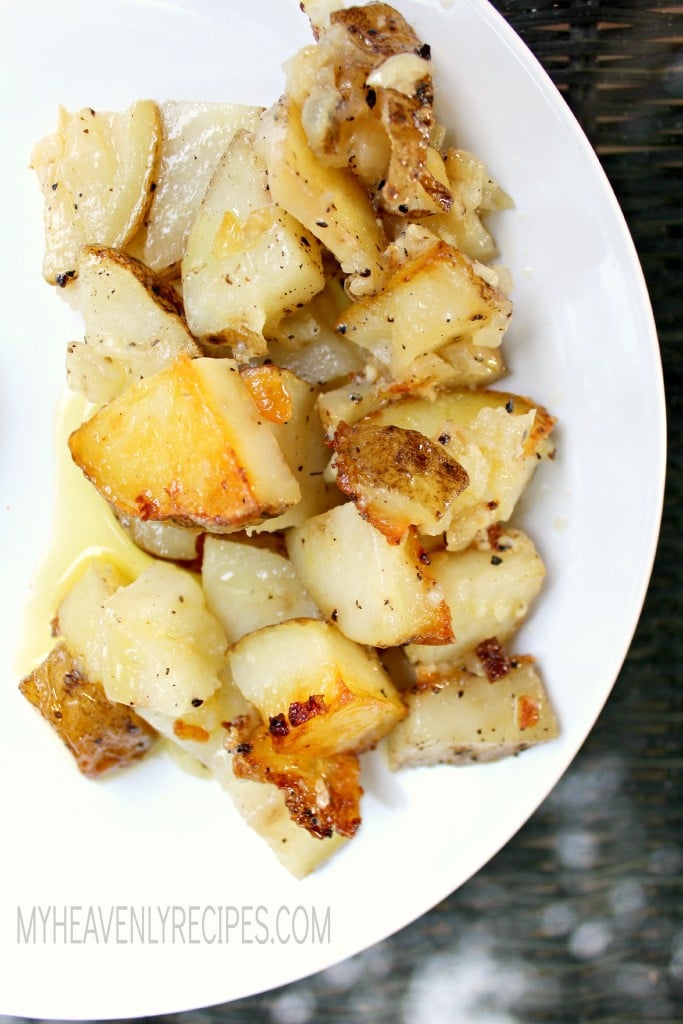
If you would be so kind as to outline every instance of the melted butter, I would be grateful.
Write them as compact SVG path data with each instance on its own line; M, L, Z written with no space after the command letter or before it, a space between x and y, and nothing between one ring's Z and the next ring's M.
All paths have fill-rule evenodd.
M63 399L58 411L55 430L56 460L56 489L52 539L46 555L33 582L32 595L26 608L17 662L18 672L23 675L44 659L54 642L50 627L60 601L91 560L104 556L113 562L123 575L132 581L152 562L152 558L136 546L119 525L108 505L71 459L67 443L69 434L78 427L92 408L82 396L68 395Z
M413 95L419 82L431 74L431 66L429 62L415 54L409 53L399 53L388 58L367 77L367 86L378 88L391 89L409 96Z

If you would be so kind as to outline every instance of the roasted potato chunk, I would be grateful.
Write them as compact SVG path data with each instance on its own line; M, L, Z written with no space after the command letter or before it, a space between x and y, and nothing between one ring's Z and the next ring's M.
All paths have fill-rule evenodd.
M301 493L269 428L258 413L232 360L178 358L170 367L137 383L96 413L69 437L71 457L119 514L224 532L279 514L299 500Z
M296 619L270 626L245 636L229 649L229 662L234 681L245 697L257 707L279 751L323 757L352 752L357 753L373 747L406 713L399 695L374 653L352 642L333 626L313 619Z
M540 459L553 456L554 450L549 438L555 421L543 407L534 404L531 399L501 391L446 388L439 390L430 401L420 397L408 397L388 404L368 417L377 424L392 424L419 431L443 445L448 454L463 466L469 476L469 486L452 502L447 529L448 549L461 550L470 544L479 530L499 521L507 522L512 515L517 501L532 477Z
M556 737L558 733L557 721L542 681L531 659L512 656L508 672L492 682L485 676L455 669L425 673L412 691L405 694L409 714L397 727L388 741L389 764L394 769L446 763L455 764L495 761Z
M179 716L212 695L220 684L219 673L224 666L227 641L221 625L207 608L201 587L192 574L168 563L155 562L131 584L120 588L100 605L96 619L102 650L102 683L109 698L140 708L146 707L164 714Z
M299 221L333 253L346 274L357 275L371 287L373 281L382 273L381 256L385 246L385 238L367 193L358 179L348 169L327 166L322 163L310 147L301 123L300 112L293 102L283 99L266 113L262 119L259 134L259 146L266 163L270 190L275 203Z
M545 567L531 539L520 530L495 526L484 532L471 547L458 552L438 551L430 554L430 570L440 586L451 613L455 640L442 646L408 645L406 653L411 661L427 666L454 664L479 643L493 635L505 643L523 623L532 603L540 592L546 575Z
M85 338L83 342L72 342L67 349L66 367L68 385L96 404L111 401L130 384L161 370L181 354L196 358L201 352L187 325L178 293L137 260L120 251L102 246L86 246L80 250L77 263L78 277L76 286L78 305L85 322Z
M43 140L34 148L31 161L40 183L45 201L45 247L43 273L48 283L65 285L76 276L79 248L85 244L99 244L119 248L125 246L143 219L151 201L162 134L161 118L157 104L142 99L120 113L97 112L90 107L71 113L60 107L57 131Z
M357 755L348 753L325 757L297 754L275 746L269 728L264 727L240 739L233 756L233 769L237 777L276 786L283 794L286 806L294 823L319 839L329 839L335 834L350 838L356 833L361 823L360 800L363 791L359 781L360 765Z
M407 262L392 274L384 287L376 294L362 297L344 312L335 328L388 366L395 377L403 376L414 360L458 338L467 338L479 345L495 347L500 344L512 311L511 301L481 274L478 266L463 253L444 242L438 241L428 249Z
M445 156L445 169L453 197L452 208L446 213L440 213L429 219L429 229L450 244L466 253L472 259L487 263L498 255L497 247L491 233L483 221L487 213L511 208L513 204L511 199L500 187L490 175L483 161L465 150L450 148Z
M244 737L255 731L261 721L258 712L242 695L226 673L222 671L220 688L200 706L191 708L179 718L141 709L140 714L177 749L206 767L230 796L238 811L249 827L265 840L281 863L298 878L306 876L339 849L346 841L338 832L323 841L295 823L285 802L285 790L247 777L237 777L233 770L233 758Z
M131 582L112 562L105 558L95 558L89 563L63 596L59 604L55 621L56 630L79 661L87 678L97 683L102 683L104 673L102 640L99 629L99 614L102 603L120 588Z
M287 539L288 551L293 564L306 589L328 620L334 622L345 635L359 643L383 648L411 642L443 644L453 640L451 617L441 589L432 576L422 548L413 529L407 529L397 544L393 542L363 517L353 503L349 502L308 520L303 526L290 530Z
M467 473L460 464L446 454L442 445L430 441L423 433L390 425L382 427L362 419L352 427L342 423L334 436L332 465L338 487L353 500L364 518L394 542L398 542L411 524L427 535L443 532L443 523L453 501L469 484Z
M183 294L188 322L195 335L224 341L231 345L235 356L242 360L267 354L263 331L311 299L325 284L319 243L295 218L274 204L269 188L265 165L255 150L252 134L239 130L220 160L190 230L182 263Z
M377 205L387 213L421 215L450 209L451 196L446 175L435 176L427 154L434 126L432 74L430 52L398 11L383 2L332 10L324 28L319 28L317 46L302 49L288 65L287 91L301 107L307 137L319 158L328 165L350 167L374 192Z
M280 531L293 526L301 525L306 519L338 504L341 498L339 491L324 474L330 455L316 411L316 403L319 393L316 387L300 379L290 371L279 367L268 365L244 370L243 377L258 408L270 422L272 433L302 494L299 502L280 515L255 525L250 529L255 533ZM256 380L259 387L253 387Z
M220 686L219 672L225 667L227 641L220 622L208 611L202 589L192 573L166 562L154 561L132 582L125 580L106 560L93 561L61 601L56 619L59 631L92 680L102 684L109 699L138 708L147 708L177 717L204 701Z
M19 684L21 692L49 723L72 754L80 771L88 777L98 777L124 767L140 759L153 745L156 735L155 731L130 708L108 699L101 685L88 679L64 642L58 642L43 662Z

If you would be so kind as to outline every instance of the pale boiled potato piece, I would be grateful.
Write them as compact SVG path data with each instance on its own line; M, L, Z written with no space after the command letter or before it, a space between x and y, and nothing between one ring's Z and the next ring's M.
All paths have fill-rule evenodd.
M453 370L447 381L454 386L465 388L485 388L499 380L507 372L501 347L479 345L467 339L461 339L439 349L439 355Z
M439 241L424 252L408 261L391 275L380 292L362 297L344 312L337 323L337 330L389 366L394 376L402 376L415 359L442 346L456 338L467 338L481 346L496 347L500 344L512 312L511 301L480 274L478 267L463 253L444 242Z
M508 209L513 206L512 200L500 187L490 175L484 162L473 154L462 149L450 148L445 156L445 171L454 198L450 212L440 213L429 219L429 229L450 244L464 252L473 259L487 263L497 255L497 248L491 233L481 218L487 213Z
M281 513L300 499L301 490L288 468L270 428L256 408L232 360L180 357L170 366L132 386L74 431L68 440L73 459L109 503L120 514L225 532Z
M314 619L294 619L261 629L245 636L229 649L229 662L234 682L245 697L257 707L264 722L268 724L277 749L323 757L348 752L360 752L374 746L406 713L401 699L375 653L351 641L334 626Z
M341 496L334 484L326 478L325 471L330 455L316 410L316 403L319 392L315 386L300 379L291 371L274 366L266 366L244 371L246 375L255 374L277 377L290 403L290 415L271 423L271 430L293 476L299 485L301 496L300 500L282 514L250 527L250 533L272 532L299 525L309 518L322 512L339 503Z
M302 0L300 5L302 10L309 19L314 32L317 36L324 29L329 27L330 14L334 11L338 10L343 7L343 0Z
M120 588L101 603L99 613L99 632L102 644L102 683L109 699L177 717L191 710L194 702L207 700L220 685L218 674L225 664L227 641L220 622L208 611L201 587L192 574L169 563L156 561L130 584Z
M238 779L233 772L232 755L226 748L232 722L254 722L259 719L252 705L245 699L226 673L221 673L221 686L203 705L184 714L181 719L140 708L138 713L178 749L195 758L208 769L233 800L236 808L248 826L266 841L282 865L296 877L302 878L313 871L341 847L347 841L339 835L320 840L293 822L286 806L283 792L275 787L246 779Z
M192 707L192 700L207 698L218 686L217 673L225 664L226 638L221 626L207 609L200 586L190 573L163 562L153 562L131 584L109 560L98 559L91 562L59 604L56 627L70 650L80 661L88 678L103 685L110 700L142 707L152 707L170 714L181 714Z
M268 625L294 618L315 618L320 614L298 578L288 558L282 554L260 546L226 538L206 537L202 565L202 584L208 607L222 624L229 642L233 643L244 635Z
M259 131L259 147L267 166L270 189L275 203L298 220L332 252L346 274L357 275L370 286L382 273L381 257L385 244L383 231L377 219L366 190L348 169L323 165L310 146L301 123L301 115L296 105L283 99L264 114Z
M57 131L37 144L32 154L31 163L38 176L45 200L45 246L43 273L48 282L64 285L76 275L78 253L82 244L94 244L122 247L128 242L143 219L151 200L162 136L161 116L157 104L141 99L120 113L98 112L89 108L70 113L60 106Z
M239 130L217 165L190 231L182 264L183 295L188 323L195 334L225 341L245 357L265 355L266 347L263 332L267 324L275 324L322 289L325 282L319 243L298 221L273 203L264 163L255 151L252 134Z
M227 103L168 100L160 105L163 134L159 157L159 168L152 203L142 228L129 247L131 252L157 273L166 273L179 265L185 251L187 238L199 206L219 159L238 129L254 129L263 108Z
M342 311L349 303L340 275L328 276L325 288L311 299L305 306L286 317L272 330L268 332L268 350L270 358L278 365L290 369L301 378L313 384L321 385L340 380L346 380L362 371L367 361L367 353L335 331L334 326Z
M534 665L526 659L516 661L513 656L511 671L491 684L485 676L454 670L431 676L429 683L404 696L409 713L387 740L389 764L394 769L432 765L440 763L459 764L495 761L557 737L558 725L544 685Z
M545 409L524 397L501 391L443 388L430 399L411 397L396 401L371 414L371 421L382 425L391 424L419 431L442 444L447 452L463 466L469 476L469 486L452 502L447 534L448 548L459 550L470 544L478 530L498 521L506 521L511 517L517 501L532 477L541 458L553 456L553 449L548 438L555 422Z
M292 350L273 340L268 341L268 354L277 365L290 370L303 380L316 385L326 385L333 381L344 380L361 372L367 360L367 354L344 338L325 335L317 338L301 348Z
M199 557L198 542L201 535L201 530L178 526L172 523L141 519L129 516L117 516L118 522L139 548L153 556L167 560L192 562Z
M91 561L67 591L58 606L56 618L57 633L64 639L69 649L79 660L88 679L94 682L102 683L104 673L102 640L99 627L99 610L105 600L130 581L113 563L104 558L96 558Z
M414 532L407 529L399 543L392 543L377 529L362 517L351 501L310 519L287 534L287 547L290 558L307 591L326 617L335 623L344 634L357 642L377 647L388 647L410 642L447 643L453 639L449 612L441 589L431 575Z
M494 636L501 642L508 640L522 624L532 603L541 590L546 573L544 565L531 539L520 530L494 528L482 537L478 545L456 552L443 551L430 554L431 571L441 588L451 613L455 642L440 646L410 645L404 650L413 663L437 667L446 663L454 664L479 643Z
M85 338L83 342L72 342L67 349L66 366L68 386L97 404L108 402L122 392L129 384L155 373L171 363L181 352L196 358L201 352L188 327L183 314L182 303L175 289L162 283L145 265L120 251L100 246L82 247L78 257L77 302L85 322Z

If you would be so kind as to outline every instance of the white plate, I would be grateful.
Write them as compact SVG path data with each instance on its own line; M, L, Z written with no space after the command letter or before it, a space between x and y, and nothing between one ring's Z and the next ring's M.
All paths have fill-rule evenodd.
M656 337L641 272L616 202L587 143L549 80L510 29L484 0L399 0L398 5L434 51L441 118L457 133L458 142L482 155L517 203L495 226L505 261L514 271L516 310L505 349L514 371L509 387L538 397L559 417L559 459L542 467L522 514L548 565L549 582L516 648L536 652L563 725L561 740L497 766L429 770L390 776L376 759L367 766L363 832L342 854L305 882L296 882L281 869L266 846L243 826L219 788L186 775L162 757L101 786L81 779L59 744L16 691L15 653L24 602L49 537L53 493L53 415L62 389L64 348L76 328L68 311L41 279L41 200L27 165L33 142L54 127L56 106L118 108L138 97L219 99L268 104L282 91L281 62L310 37L296 0L253 0L245 6L214 0L72 0L67 4L33 0L3 10L2 128L2 323L0 425L3 609L1 624L1 771L3 829L0 913L1 1013L33 1017L100 1018L155 1014L214 1004L280 985L348 957L415 919L478 870L521 826L566 769L602 707L627 651L649 578L660 517L665 457L664 408ZM33 906L50 915L45 936L39 926L28 944L22 930ZM170 908L179 927L162 942L158 908ZM145 945L131 932L131 915L140 916L150 907ZM241 914L226 943L217 940L218 907L226 923ZM88 907L103 915L95 933L87 929ZM102 931L113 909L116 920L106 942ZM280 936L273 930L280 907Z

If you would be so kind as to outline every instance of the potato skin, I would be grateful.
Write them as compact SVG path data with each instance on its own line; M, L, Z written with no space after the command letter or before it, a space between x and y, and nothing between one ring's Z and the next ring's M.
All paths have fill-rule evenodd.
M100 684L89 681L81 672L75 660L64 643L59 641L45 660L19 684L20 691L55 730L72 754L81 773L88 777L95 778L124 767L139 759L151 748L156 736L156 732L129 707L109 701Z
M337 486L354 501L362 515L393 542L398 543L408 526L415 525L434 535L443 529L443 518L453 499L467 487L469 480L467 473L457 461L446 454L443 445L432 441L420 432L391 425L381 426L362 420L351 426L341 422L336 432L333 443Z

